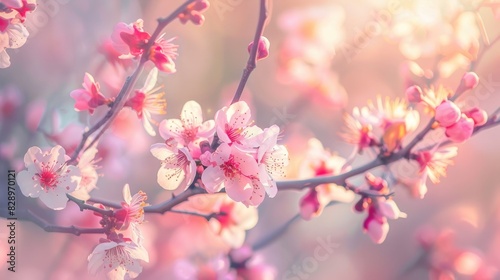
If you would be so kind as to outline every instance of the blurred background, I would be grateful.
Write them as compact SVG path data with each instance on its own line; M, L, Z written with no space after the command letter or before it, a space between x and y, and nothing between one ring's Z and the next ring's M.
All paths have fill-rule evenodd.
M415 83L425 87L426 81L454 89L469 65L485 48L489 48L474 69L483 82L461 100L464 107L478 106L490 113L500 106L500 44L485 47L499 35L498 5L490 1L405 1L401 0L315 1L274 1L265 34L271 43L270 56L259 62L247 85L243 97L251 106L255 123L264 128L276 123L282 130L282 143L288 147L291 160L286 179L296 178L310 138L317 137L326 148L347 159L354 148L339 137L343 124L342 115L378 96L403 97L406 87ZM439 185L428 184L429 191L423 200L415 199L405 188L396 188L395 200L409 218L390 221L390 232L384 244L376 245L361 231L365 214L354 213L351 202L327 207L322 215L310 221L298 220L274 243L257 252L262 261L276 268L276 279L429 279L500 279L496 271L500 266L500 151L499 146L500 128L482 132L460 146L455 162ZM101 48L118 21L130 23L139 18L144 19L144 29L150 33L154 30L157 18L167 15L183 2L179 1L103 1L49 0L38 1L39 7L26 22L30 35L26 44L17 50L9 50L12 66L0 70L0 102L1 114L0 155L3 171L9 168L22 169L22 157L30 146L48 147L60 142L79 141L84 127L93 124L104 111L98 111L92 116L74 111L74 101L68 94L81 86L85 72L91 73L108 97L116 95L128 74L134 69L108 63ZM202 104L205 119L211 119L217 110L229 104L248 57L247 46L253 38L258 16L258 1L214 0L205 15L206 20L202 27L175 21L164 30L166 38L174 37L179 48L175 75L160 74L167 100L167 115L161 118L178 118L183 104L190 99ZM125 109L100 144L100 177L92 196L119 202L122 198L123 184L130 184L132 193L142 190L148 194L148 203L155 204L171 196L155 182L159 163L149 152L149 146L164 140L146 134L134 112ZM30 222L17 222L17 271L14 275L6 270L6 227L0 227L0 279L96 279L87 274L87 258L101 236L76 236L46 232ZM190 255L213 255L217 248L201 229L206 230L205 220L168 213L164 215L147 215L144 229L150 260L138 279L189 279L172 276L172 266L177 259ZM299 212L299 199L305 192L282 191L273 199L267 198L259 208L259 224L247 233L247 244L253 244ZM34 207L47 220L61 225L98 226L98 219L91 214L80 212L71 202L63 211L50 211L33 199L26 199L18 192L19 207ZM338 244L325 259L318 260L314 253L324 240ZM369 153L356 159L354 167L370 159ZM143 84L147 70L137 83L138 87ZM203 203L202 197L192 203Z

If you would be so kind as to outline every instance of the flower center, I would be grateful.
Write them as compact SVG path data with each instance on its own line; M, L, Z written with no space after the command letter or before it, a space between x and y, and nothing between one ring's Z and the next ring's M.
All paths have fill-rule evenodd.
M221 168L227 178L232 178L236 176L236 175L240 173L239 170L239 163L234 160L234 156L232 155L230 155L229 160L222 165Z
M56 188L58 181L57 182L58 177L56 172L49 170L43 170L42 173L37 174L39 178L39 181L43 189L47 190Z

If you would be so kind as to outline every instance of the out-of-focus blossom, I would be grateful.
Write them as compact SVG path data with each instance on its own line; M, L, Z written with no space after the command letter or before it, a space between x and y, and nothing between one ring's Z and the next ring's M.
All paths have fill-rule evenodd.
M198 25L204 24L203 23L205 19L204 15L202 13L206 11L209 7L210 5L209 1L205 0L197 0L190 4L189 4L183 12L179 14L178 18L183 24L187 23L189 21L193 22L193 24Z
M97 107L107 104L109 102L100 91L99 84L95 82L93 77L89 73L85 73L84 77L84 81L82 85L84 89L79 89L73 90L70 94L71 97L75 99L75 111L84 111L88 110L91 115Z
M485 124L487 122L488 118L488 114L483 110L479 108L475 107L463 112L465 115L474 121L474 126L481 126Z
M269 40L265 37L263 36L261 36L258 43L256 59L259 60L263 59L269 56L269 52L270 44ZM248 45L248 49L247 47L249 53L251 52L254 42L253 41Z
M40 148L35 146L28 149L24 159L26 170L19 172L17 177L19 186L23 194L28 197L38 197L46 206L55 210L59 210L65 207L68 200L66 194L74 191L77 187L80 181L80 172L78 167L65 164L68 158L64 149L60 146L55 146L49 151L43 152Z
M353 115L348 114L344 114L344 131L340 136L348 143L356 145L358 150L361 151L365 148L372 146L376 143L375 137L372 131L373 127L366 118L361 117L360 109L356 107L353 110Z
M365 231L374 243L380 244L384 242L389 230L389 224L387 223L387 219L392 219L405 218L406 214L400 211L394 200L385 197L382 195L388 195L390 192L386 181L369 173L364 176L369 186L369 190L378 193L378 196L362 196L360 200L355 205L354 209L359 212L367 211L368 215L363 223L363 227Z
M425 1L411 0L404 3L393 16L390 26L389 37L396 39L399 43L399 48L403 55L412 60L424 57L431 57L437 55L442 57L438 67L441 76L446 77L450 76L454 71L460 67L466 67L477 55L479 45L480 31L474 13L465 10L464 4L460 0L444 1Z
M88 267L89 273L93 275L104 274L106 278L111 280L128 279L136 278L142 271L141 261L149 262L149 255L145 248L130 241L122 240L118 242L109 240L101 240L101 243L95 247L93 251L88 257Z
M228 244L233 248L236 248L242 246L246 235L246 231L252 229L258 223L258 215L256 207L248 207L231 199L226 194L216 194L214 198L210 198L214 200L214 201L211 205L209 214L220 213L208 221L210 228L224 240Z
M447 167L453 163L452 159L457 155L458 147L441 147L430 150L426 150L417 152L415 156L416 161L419 163L420 169L420 174L424 180L425 184L425 178L429 177L430 180L435 184L440 182L440 177L446 176Z
M4 89L0 91L0 126L2 121L6 120L12 117L23 101L23 97L20 90L13 86L9 86L4 88Z
M38 129L39 126L46 109L46 102L43 100L37 100L28 104L26 111L25 124L29 131L34 132Z
M472 136L474 129L474 123L473 119L470 118L463 114L457 122L452 125L448 127L447 127L445 132L447 137L451 140L455 142L459 143L463 142L467 140Z
M176 146L169 146L163 143L152 144L150 152L161 161L161 166L157 174L157 181L160 186L167 190L174 190L180 187L184 190L188 188L194 180L196 173L196 164L186 147L178 148Z
M235 280L234 275L230 271L230 264L228 259L222 255L217 256L209 259L189 258L180 259L174 262L171 269L172 271L172 279L185 280L199 279L202 280Z
M299 173L300 178L308 178L325 175L337 175L345 171L349 170L349 166L345 167L346 163L345 159L326 150L318 139L313 138L308 141L308 148L306 156L302 163ZM349 202L354 199L354 194L341 186L334 184L321 184L309 190L307 194L301 199L300 206L301 217L308 220L321 214L325 206L332 201Z
M164 97L166 93L157 91L162 87L155 87L157 80L158 71L157 68L153 68L148 75L144 85L141 89L135 91L135 95L125 102L125 106L129 106L136 112L138 117L142 120L145 129L149 135L153 136L157 135L154 128L151 123L158 125L156 121L152 119L152 114L159 115L166 114L166 109L167 103Z
M454 102L447 100L436 107L435 112L435 118L439 125L443 127L448 127L456 123L460 120L461 116L461 112L457 105L456 106Z
M185 147L189 146L192 151L194 143L199 143L200 140L208 140L210 142L215 132L215 122L211 120L203 122L202 110L200 105L194 101L187 101L183 107L181 112L180 119L172 119L164 120L160 123L159 130L163 139L167 140L171 138L175 139L181 146Z
M79 184L77 188L71 195L82 200L88 200L90 197L89 193L96 187L98 176L96 163L99 159L95 158L98 151L95 147L92 147L83 152L78 162L78 167L80 171L81 175L81 179Z
M59 145L63 147L68 154L72 154L76 149L81 140L81 136L85 130L84 126L79 123L71 123L69 124L61 130L60 127L60 121L61 115L55 112L52 119L52 131L49 133L45 133L45 136L50 140Z
M29 34L26 28L22 23L18 22L14 19L7 19L0 16L0 68L6 68L10 66L10 57L6 51L7 48L16 49L24 45L26 41Z

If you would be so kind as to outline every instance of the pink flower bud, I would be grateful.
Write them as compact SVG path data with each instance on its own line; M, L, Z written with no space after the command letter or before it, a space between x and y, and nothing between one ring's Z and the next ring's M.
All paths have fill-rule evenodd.
M422 101L422 91L420 87L416 85L414 85L406 89L406 96L409 102L414 103L418 103Z
M258 47L257 52L257 60L260 60L266 58L269 54L270 43L268 39L266 37L262 36L260 38ZM248 46L248 51L250 54L253 44L253 42L251 42Z
M464 85L466 89L472 89L476 87L479 83L479 78L476 73L472 72L467 72L462 78L463 85Z
M368 216L364 223L364 227L366 232L370 238L371 238L374 243L379 244L383 243L386 238L387 235L389 230L389 225L386 221L385 219L380 220L375 218L371 216Z
M300 213L302 218L306 220L310 220L310 219L319 215L322 209L319 201L317 191L316 193L315 189L312 189L301 199L300 204Z
M238 264L241 264L248 260L252 257L253 253L252 247L248 245L244 245L241 247L236 249L230 250L229 255L232 261Z
M438 123L443 127L447 127L452 125L456 123L460 118L461 114L461 112L457 105L452 102L453 101L446 100L436 107L435 112L435 118Z
M468 117L471 118L474 122L475 126L480 126L484 125L487 121L488 120L488 116L486 112L483 110L476 107L475 107L463 113Z
M458 122L446 128L446 136L451 140L458 143L463 142L471 137L474 129L474 121L470 118L464 115L463 115Z

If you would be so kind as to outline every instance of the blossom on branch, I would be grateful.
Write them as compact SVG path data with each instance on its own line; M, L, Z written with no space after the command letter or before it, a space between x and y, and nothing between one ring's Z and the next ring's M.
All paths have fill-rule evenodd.
M55 210L59 210L64 209L68 200L66 194L74 191L80 182L80 170L75 166L67 165L66 162L69 158L66 154L64 149L60 146L55 146L49 151L43 151L38 147L35 146L28 149L24 157L24 162L27 169L18 173L18 183L22 193L28 197L38 197L46 206Z
M106 99L100 91L100 86L89 73L85 73L84 77L84 81L82 85L84 89L79 89L73 90L70 94L71 97L75 99L75 111L84 111L88 110L91 115L97 107L107 104L110 100Z
M135 23L128 24L121 22L116 25L111 36L112 44L116 51L121 54L118 58L125 59L136 58L146 54L148 55L148 59L152 61L159 70L168 73L174 73L176 72L174 60L177 55L177 48L178 46L171 43L175 38L172 38L168 40L163 39L163 35L158 38L151 46L149 50L146 49L150 39L151 35L143 30L143 20L139 18Z
M90 197L89 193L93 190L96 186L99 175L96 169L99 168L95 165L100 159L95 158L98 151L96 147L92 147L83 152L83 153L78 161L78 167L81 173L81 179L79 184L77 188L71 195L82 200L88 200Z
M88 257L88 267L89 273L95 276L99 273L101 273L105 275L107 279L116 280L136 278L142 271L141 261L149 262L149 255L145 248L138 244L136 244L129 240L121 238L116 238L122 240L113 240L103 239L100 244L95 247L93 251Z
M161 166L157 174L157 181L160 186L167 190L174 190L180 187L184 190L188 188L194 180L196 173L196 164L187 148L177 148L177 146L170 146L163 143L152 144L150 151L154 156L161 161Z
M167 140L172 138L182 147L189 147L192 152L196 148L196 144L203 140L211 141L215 132L215 124L214 120L210 120L203 122L202 110L199 104L195 101L190 101L186 102L181 111L180 119L168 119L161 122L159 126L159 132L163 139Z
M128 229L131 224L141 224L144 220L144 207L147 206L146 199L147 201L147 196L144 192L140 191L133 196L131 196L129 184L126 184L123 189L123 196L125 201L121 203L122 208L115 211L114 217L117 221L116 226L117 229L122 231Z
M155 87L157 81L158 69L154 67L147 76L144 86L140 89L135 91L135 95L127 100L124 105L129 107L136 112L138 117L142 120L145 129L149 135L153 136L157 135L152 125L153 124L157 125L156 121L152 119L152 114L159 115L166 114L167 101L164 99L165 93L159 91L162 87Z

